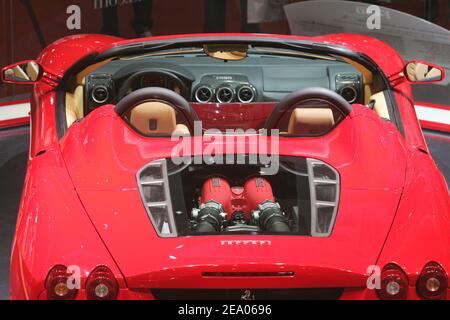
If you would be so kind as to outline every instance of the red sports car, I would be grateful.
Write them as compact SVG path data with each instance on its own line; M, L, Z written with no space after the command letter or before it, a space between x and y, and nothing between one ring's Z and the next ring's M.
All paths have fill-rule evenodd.
M313 37L230 34L213 35L201 34L128 40L98 35L71 36L57 41L44 50L35 61L25 61L1 69L4 83L34 84L31 113L31 142L27 172L16 228L11 265L11 299L446 299L449 295L447 273L450 269L450 204L447 186L431 157L415 114L410 82L428 83L444 79L443 68L420 60L405 63L392 48L378 40L360 35L341 34Z

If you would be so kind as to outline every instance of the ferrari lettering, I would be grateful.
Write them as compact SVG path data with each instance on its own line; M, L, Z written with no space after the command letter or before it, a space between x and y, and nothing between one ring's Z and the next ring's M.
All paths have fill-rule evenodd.
M221 243L222 246L229 245L241 245L245 246L250 245L265 246L269 246L271 245L271 241L269 240L222 240Z

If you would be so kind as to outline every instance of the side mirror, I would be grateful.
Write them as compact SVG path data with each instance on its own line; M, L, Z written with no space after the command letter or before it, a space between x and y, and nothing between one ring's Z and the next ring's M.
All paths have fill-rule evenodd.
M29 60L17 63L5 67L1 69L1 75L3 83L18 84L33 84L39 81L42 76L43 72L42 67L36 62L32 60Z
M438 82L444 80L445 72L443 68L425 61L418 60L414 60L407 63L405 67L404 73L407 80L412 83L429 83Z

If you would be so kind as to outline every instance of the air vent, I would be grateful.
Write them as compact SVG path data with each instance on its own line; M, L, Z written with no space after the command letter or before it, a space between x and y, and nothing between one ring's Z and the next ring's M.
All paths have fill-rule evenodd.
M307 159L307 163L310 189L311 207L311 236L326 237L330 235L335 222L338 207L339 197L339 189L340 185L338 172L330 166L321 161L312 159Z
M137 180L140 193L143 202L145 206L150 219L158 235L162 237L176 237L177 235L173 212L169 186L168 182L167 163L166 159L160 159L152 162L148 164L137 173Z
M253 87L246 85L242 85L238 90L237 96L239 101L242 103L249 103L254 101L255 99L255 91Z
M219 103L229 103L233 101L234 97L234 92L232 88L225 86L224 86L217 89L216 98Z
M213 91L210 87L205 85L202 85L198 87L195 92L195 100L200 103L207 103L211 101L213 97Z
M357 91L354 87L350 86L346 86L342 88L341 87L340 93L342 97L350 103L352 103L356 101L357 97Z
M105 103L108 99L109 97L109 93L108 89L104 86L103 85L99 85L94 88L92 92L92 98L94 101L95 102L99 104Z

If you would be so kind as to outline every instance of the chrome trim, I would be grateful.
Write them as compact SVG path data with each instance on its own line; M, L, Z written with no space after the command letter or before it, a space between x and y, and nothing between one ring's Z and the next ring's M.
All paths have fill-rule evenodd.
M233 89L227 86L222 86L218 88L216 92L216 100L220 103L228 103L232 102L235 96L235 93ZM225 101L219 98L220 93L225 90L229 90L229 91L231 94L231 99L230 97L229 101Z
M252 86L248 85L243 85L238 89L237 94L237 96L238 100L242 103L250 103L254 101L256 97L256 91ZM252 93L252 95L250 99L246 100L241 98L240 94L243 89L249 89Z
M350 103L352 103L356 101L358 97L358 93L356 89L352 86L345 86L341 88L340 89L339 93L340 91L341 96L345 98L342 94L342 91L345 89L350 89L352 90L354 94L354 98L350 100L345 99Z
M214 96L214 92L212 88L206 85L201 85L195 90L194 97L197 102L202 103L206 103L210 102L213 98ZM210 93L210 95L209 99L205 100L200 99L198 95L200 89L207 89Z
M91 93L91 98L92 96L93 101L99 104L105 103L109 98L109 92L107 87L103 85L99 85L94 87ZM94 94L97 89L101 89L99 88L105 89L107 94L106 95L105 99L101 100L96 99Z

